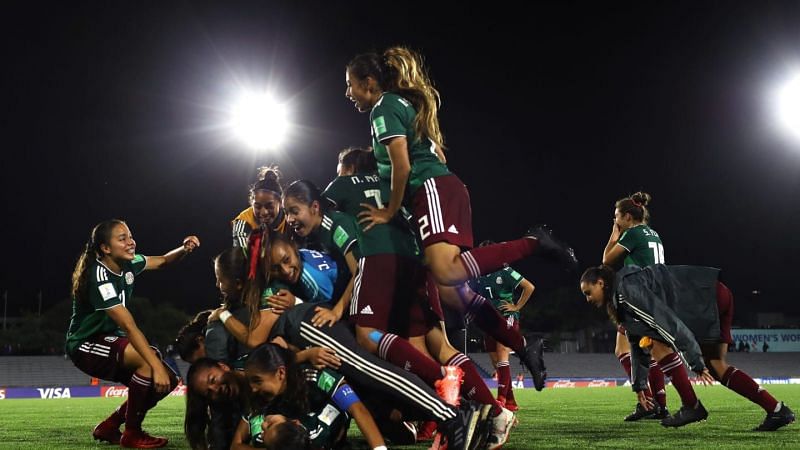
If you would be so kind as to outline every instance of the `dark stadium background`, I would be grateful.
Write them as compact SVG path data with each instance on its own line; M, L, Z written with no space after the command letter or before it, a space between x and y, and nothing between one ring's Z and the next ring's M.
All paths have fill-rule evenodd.
M278 163L287 182L302 176L324 186L334 174L337 151L348 145L369 145L367 116L357 114L344 96L344 64L357 53L402 42L423 52L444 100L440 116L449 150L449 165L470 188L477 240L515 238L529 225L546 222L575 247L583 267L598 263L609 234L614 200L640 189L652 193L653 226L663 237L668 262L721 266L737 297L737 321L746 322L754 311L800 314L796 275L800 262L800 150L772 132L764 98L771 82L800 58L800 4L792 2L687 2L588 4L573 2L456 5L355 3L233 2L218 4L184 2L95 2L79 4L12 3L4 6L3 48L2 253L0 292L8 292L9 317L36 310L39 290L44 310L67 297L72 267L94 223L113 217L126 218L143 254L159 254L176 246L187 233L199 235L203 247L175 270L146 274L137 281L136 295L175 304L189 313L213 305L217 296L210 259L230 243L229 220L247 205L246 192L257 164ZM237 82L274 86L278 96L290 101L295 132L279 153L255 155L214 128L225 119L221 111ZM574 297L547 317L574 315L584 308L572 278L530 260L515 266L546 293L565 285Z

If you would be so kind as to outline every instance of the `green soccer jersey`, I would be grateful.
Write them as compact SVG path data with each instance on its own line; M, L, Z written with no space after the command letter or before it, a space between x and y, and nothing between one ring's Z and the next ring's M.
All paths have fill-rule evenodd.
M352 217L358 217L359 213L365 210L360 203L367 203L379 208L384 206L379 179L377 175L358 174L351 176L336 177L323 192L323 196L335 203L338 210ZM396 218L389 223L376 225L368 231L364 232L362 228L356 224L356 232L358 243L358 247L362 256L370 256L380 254L397 254L412 257L416 257L420 254L413 231L398 221L402 219Z
M87 299L79 299L73 298L73 311L70 324L66 338L66 352L71 355L80 344L90 337L99 334L111 334L119 336L126 335L113 320L107 315L106 310L119 305L125 306L127 300L132 298L133 288L135 276L142 272L146 265L146 256L137 254L132 261L123 263L120 274L115 273L98 260L93 261L88 268L88 282L86 288Z
M358 259L362 256L358 244L358 226L353 216L337 211L328 211L323 214L320 226L316 233L322 246L326 249L328 254L340 254L342 257L352 250L356 259Z
M305 371L308 394L308 400L311 411L307 414L298 418L307 431L312 448L326 449L333 448L335 441L349 424L350 416L335 405L332 399L334 394L344 383L344 377L339 373L326 368L320 371L314 370ZM262 414L252 414L242 419L248 422L250 428L251 444L258 447L264 447L262 435L262 425L264 417ZM279 406L274 412L281 413L283 412Z
M405 137L407 141L409 158L411 166L406 194L408 198L428 179L449 174L448 167L439 160L434 142L429 139L417 139L414 127L414 123L417 113L410 101L394 93L388 92L383 94L371 110L370 119L374 153L377 160L379 175L383 183L391 183L391 164L386 144L391 138L400 137Z
M262 293L259 305L259 310L266 310L271 308L268 304L268 297L275 295L282 289L289 291L296 295L292 290L290 286L281 280L273 279L269 283Z
M516 289L522 281L523 277L511 267L506 268L470 281L470 285L473 290L492 302L493 306L499 311L499 307L504 303L515 303L514 294ZM506 317L513 316L517 321L519 318L519 312L500 312Z
M665 264L664 250L662 242L657 232L646 225L641 224L628 229L623 233L618 241L619 245L626 249L628 253L624 261L624 266L633 265L644 267L655 264Z

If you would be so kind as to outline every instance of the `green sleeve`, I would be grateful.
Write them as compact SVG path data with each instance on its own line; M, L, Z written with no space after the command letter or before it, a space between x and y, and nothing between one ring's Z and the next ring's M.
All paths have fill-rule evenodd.
M320 371L316 386L329 397L332 397L336 390L344 383L344 379L343 375L335 371L326 368Z
M640 240L633 228L625 230L620 238L617 243L628 251L628 253L632 253L637 246Z
M512 291L518 287L521 282L524 278L520 274L510 267L506 267L503 271L504 282L509 286Z
M131 262L133 270L134 275L137 275L144 271L147 261L146 256L140 254L136 254Z
M371 116L371 124L373 129L373 133L377 140L382 143L388 139L399 136L406 137L408 131L403 119L406 114L406 105L402 103L406 100L396 96L385 96L379 104L374 107Z
M351 247L357 242L357 237L356 233L357 227L355 220L351 216L341 213L335 215L329 230L333 242L342 255L346 255L351 250L355 250Z
M284 289L291 291L290 286L283 282L279 280L272 280L269 284L264 290L261 297L259 304L259 310L264 310L271 309L267 302L267 298L271 296L276 294L279 290Z
M119 293L113 283L107 280L107 276L106 269L98 266L90 281L88 288L89 299L92 306L95 310L105 310L123 303L119 297Z
M326 198L331 201L335 205L338 210L342 210L342 206L339 205L342 201L342 193L340 187L339 178L337 177L329 183L329 184L322 193L322 197Z

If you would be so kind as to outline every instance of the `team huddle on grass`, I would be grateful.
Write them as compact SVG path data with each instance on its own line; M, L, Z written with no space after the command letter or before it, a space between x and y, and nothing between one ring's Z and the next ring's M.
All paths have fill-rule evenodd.
M532 227L516 240L474 246L469 195L463 183L448 169L437 115L439 95L426 75L420 55L401 46L357 56L346 66L346 95L360 112L370 112L371 149L348 148L340 153L336 176L324 190L303 179L284 185L277 167L263 167L249 190L249 206L232 220L233 242L212 261L223 305L200 313L181 330L175 342L182 359L192 364L184 380L187 396L184 430L191 448L327 449L343 447L352 420L371 449L431 440L432 449L501 449L514 427L517 407L511 386L508 356L513 350L531 374L536 390L544 388L543 340L520 334L517 316L535 287L508 265L527 257L540 257L573 272L578 267L574 252L544 227ZM664 266L664 249L657 233L647 226L649 195L638 193L617 203L614 229L600 266L586 270L579 284L589 303L606 308L619 329L618 356L630 374L638 402L631 419L658 417L663 425L674 427L705 419L708 414L693 392L683 360L707 382L715 379L763 407L768 415L758 430L772 431L795 420L792 412L740 371L724 362L734 304L716 269ZM145 413L177 385L178 378L149 346L124 304L132 295L134 280L142 271L171 265L201 245L197 236L185 237L181 246L159 257L138 255L131 231L123 220L98 223L73 273L73 315L67 337L67 352L77 367L92 376L128 385L129 399L93 429L93 438L130 448L159 448L167 444L167 438L152 436L141 429ZM500 388L496 399L472 361L449 343L443 326L446 308L478 326L492 341ZM673 416L667 411L663 389L666 374L678 391L683 405ZM523 292L519 301L513 301L516 288Z

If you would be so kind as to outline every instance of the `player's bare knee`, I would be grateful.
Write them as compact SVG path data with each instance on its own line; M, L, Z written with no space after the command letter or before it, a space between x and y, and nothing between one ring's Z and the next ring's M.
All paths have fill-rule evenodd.
M652 356L659 360L660 360L674 352L671 347L657 340L653 340L653 344L651 352Z
M376 354L378 350L378 342L375 341L375 336L373 331L378 331L373 328L361 327L356 327L356 340L359 345L371 353Z

